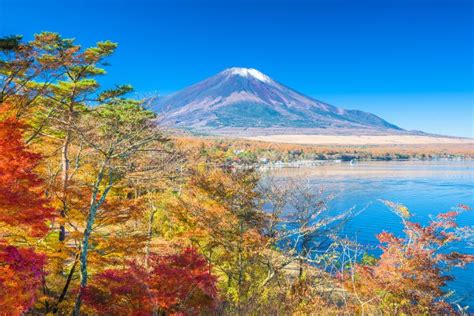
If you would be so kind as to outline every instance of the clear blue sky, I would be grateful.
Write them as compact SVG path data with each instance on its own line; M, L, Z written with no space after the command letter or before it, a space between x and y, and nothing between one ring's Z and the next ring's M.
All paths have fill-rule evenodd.
M0 0L0 35L23 34L27 40L35 33L42 31L60 32L63 36L76 38L78 43L88 46L100 40L109 39L119 43L119 49L111 61L108 77L103 80L105 86L117 83L130 83L140 92L158 91L163 94L178 90L231 66L252 67L301 92L332 104L346 108L370 111L404 128L444 134L473 137L474 69L473 33L474 27L474 0L391 0L356 1L330 0L300 1L296 0L224 1L139 1L106 1Z

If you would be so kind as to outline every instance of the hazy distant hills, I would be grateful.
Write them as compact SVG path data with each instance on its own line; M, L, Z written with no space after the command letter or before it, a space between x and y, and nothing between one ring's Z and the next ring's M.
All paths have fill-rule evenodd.
M239 134L254 135L289 134L338 134L342 135L351 134L360 135L401 134L408 133L395 125L388 122L373 114L356 110L348 110L333 106L304 95L274 80L255 69L243 68L229 68L216 75L173 94L159 99L154 106L154 110L161 114L163 123L175 127L214 134Z

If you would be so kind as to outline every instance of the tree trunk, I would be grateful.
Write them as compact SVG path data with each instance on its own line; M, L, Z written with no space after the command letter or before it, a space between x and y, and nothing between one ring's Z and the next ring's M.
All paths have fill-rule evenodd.
M148 268L148 263L151 250L151 243L153 235L153 229L154 217L156 212L156 208L154 204L152 202L151 207L152 209L150 215L148 225L148 238L146 246L145 255L145 267Z
M78 294L76 298L73 315L78 316L80 315L80 310L82 302L82 298L83 292L87 285L88 280L87 261L88 252L89 244L89 240L92 230L92 226L95 219L96 213L98 206L95 202L90 206L90 211L87 220L86 228L85 228L81 250L79 258L80 266L80 286Z
M303 238L302 247L299 258L299 280L302 280L304 271L304 266L306 259L307 254L308 256L308 246L310 239L309 241L306 235Z
M242 250L243 240L244 228L243 224L243 220L241 218L239 225L239 229L240 237L239 235L238 254L238 306L237 304L238 311L238 315L242 315L242 289L244 273L243 268L243 259L242 255L243 249Z
M68 207L67 202L67 193L69 177L69 147L71 139L71 133L69 129L64 140L63 145L61 156L61 163L62 171L61 169L62 192L62 203L63 205L60 211L60 215L63 220L66 215ZM61 222L59 230L59 241L64 242L66 233L65 230L65 225ZM71 118L71 114L69 119L68 117L68 124L70 124Z
M53 313L57 313L58 311L59 305L64 299L66 295L73 277L78 261L79 256L78 253L75 257L75 259L72 267L71 268L66 281L65 285L59 298L53 310Z
M105 200L108 193L112 186L112 178L109 178L109 183L104 190L99 200L97 201L98 194L103 180L106 167L108 163L108 158L102 164L96 180L91 198L90 206L85 229L79 257L80 267L80 286L78 294L76 298L74 309L72 314L75 316L79 316L82 302L82 298L83 292L87 285L88 279L88 271L87 260L89 244L89 239L92 232L92 228L96 217L96 212Z

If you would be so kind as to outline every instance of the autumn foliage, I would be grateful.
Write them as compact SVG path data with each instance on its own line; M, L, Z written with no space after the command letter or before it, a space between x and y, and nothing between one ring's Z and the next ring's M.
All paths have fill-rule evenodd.
M217 290L215 285L216 279L210 272L206 260L193 249L187 248L181 253L174 255L162 256L154 255L149 258L149 267L147 268L132 261L126 269L109 269L96 276L94 282L87 288L85 300L97 313L106 314L149 315L155 312L160 311L172 314L196 315L212 311L217 305Z
M358 312L367 312L366 308L374 308L393 314L454 314L454 309L444 298L446 282L452 279L447 273L452 266L463 266L474 261L474 256L459 253L455 251L443 251L447 245L460 239L455 230L458 226L455 218L466 209L461 208L457 210L439 214L426 227L408 220L411 215L406 207L390 202L384 202L389 206L402 218L405 228L403 237L396 237L393 233L383 232L376 236L381 244L382 255L373 265L359 264L355 266L356 279L353 285L349 280L346 286L365 301L371 304L361 304L355 307Z
M38 254L33 250L28 248L19 248L0 243L0 309L2 314L15 315L19 315L35 304L37 298L38 290L42 284L43 277L45 274L43 269L46 262L46 256Z
M44 196L43 182L34 171L42 156L26 149L22 136L23 125L10 116L0 121L0 221L3 226L2 237L10 233L14 235L14 231L19 228L26 230L30 236L44 236L48 229L46 223L53 218L53 210L47 205L48 201ZM34 249L17 247L9 244L4 239L0 244L0 310L4 313L18 315L34 305L45 274L44 269L46 262L46 255L35 253Z
M40 161L41 156L28 150L23 142L22 133L23 125L13 118L9 117L0 122L0 221L11 226L19 226L29 230L34 235L39 235L44 234L47 230L46 222L53 218L53 210L47 205L47 201L44 196L44 189L42 186L42 180L35 174L34 169Z
M0 40L0 314L13 315L203 315L410 314L444 314L457 312L445 297L451 267L464 266L473 260L472 256L450 250L449 245L474 235L473 230L457 227L456 216L471 210L466 205L437 216L427 226L412 222L408 207L384 201L399 216L405 228L401 236L388 232L379 233L380 256L363 255L357 242L340 237L338 231L352 215L350 211L333 214L322 191L315 191L309 186L282 181L264 183L262 176L255 168L261 160L336 159L351 157L385 159L438 155L439 151L472 155L471 150L391 147L385 148L314 147L204 138L172 136L157 126L157 115L148 109L152 100L127 98L132 86L120 84L111 89L102 87L99 78L106 73L107 59L119 46L107 40L87 49L56 33L42 32L26 43L18 35Z

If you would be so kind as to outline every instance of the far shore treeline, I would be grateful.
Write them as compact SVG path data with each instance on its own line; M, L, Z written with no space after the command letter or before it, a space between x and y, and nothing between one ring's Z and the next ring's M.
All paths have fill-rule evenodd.
M248 165L263 166L267 163L305 161L332 161L336 160L345 161L357 160L370 161L380 161L405 160L474 159L474 147L467 144L448 143L444 144L411 144L389 145L306 145L279 143L273 143L242 139L236 139L210 136L204 137L193 137L182 135L174 137L174 141L182 147L204 150L219 150L223 152L227 162L239 165Z
M86 48L55 33L44 32L25 43L20 35L0 39L0 313L8 315L72 314L77 315L204 315L409 314L463 314L464 310L445 286L450 277L450 268L473 262L473 256L450 250L449 245L474 234L469 228L458 228L456 218L461 212L471 212L469 205L458 205L435 217L425 226L412 222L410 211L404 205L383 201L399 218L405 229L400 237L386 231L379 234L381 257L369 256L364 245L339 237L337 233L354 214L349 210L336 214L327 207L331 196L311 189L304 181L297 182L264 176L256 167L262 160L281 161L304 159L421 159L473 155L461 147L374 147L300 146L175 136L159 127L157 115L148 109L149 100L130 99L131 85L101 86L100 77L106 75L107 60L117 48L117 43L105 41Z

